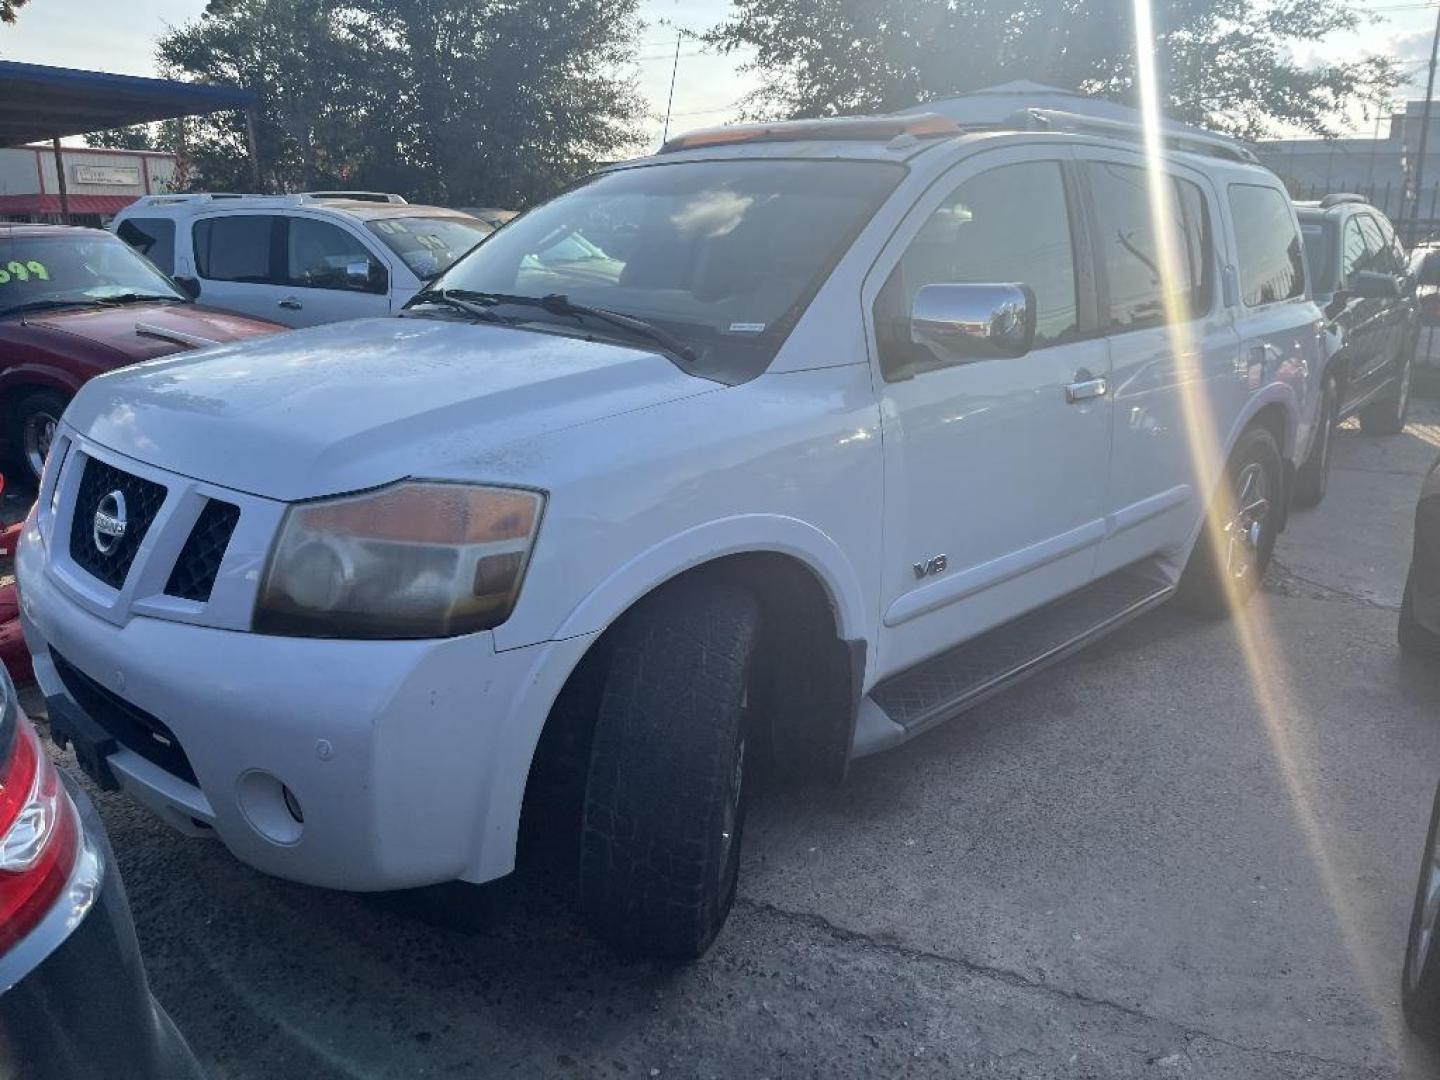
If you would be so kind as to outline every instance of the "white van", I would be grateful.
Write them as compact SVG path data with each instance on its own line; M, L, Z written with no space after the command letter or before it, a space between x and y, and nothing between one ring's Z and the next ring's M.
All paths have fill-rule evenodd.
M147 196L121 211L109 227L207 306L262 317L294 328L398 312L416 292L494 230L487 223L458 211L406 203L400 196L339 192L276 196L209 194Z

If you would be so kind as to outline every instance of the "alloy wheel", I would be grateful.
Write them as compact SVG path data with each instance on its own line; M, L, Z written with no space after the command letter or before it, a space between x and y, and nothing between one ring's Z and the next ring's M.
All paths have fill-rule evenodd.
M1234 581L1243 581L1252 573L1260 560L1260 550L1270 509L1269 486L1264 467L1258 462L1250 461L1236 476L1234 502L1235 512L1224 527L1226 542L1225 564L1227 575Z
M26 418L22 434L22 447L25 460L37 481L41 474L58 426L58 418L43 411L37 411Z

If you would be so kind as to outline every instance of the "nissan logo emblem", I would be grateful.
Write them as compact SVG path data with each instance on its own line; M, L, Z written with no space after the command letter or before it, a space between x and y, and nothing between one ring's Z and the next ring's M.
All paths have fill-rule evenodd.
M116 490L104 496L98 503L93 521L92 537L96 550L103 555L109 555L117 548L126 533L128 522L126 503L122 491Z

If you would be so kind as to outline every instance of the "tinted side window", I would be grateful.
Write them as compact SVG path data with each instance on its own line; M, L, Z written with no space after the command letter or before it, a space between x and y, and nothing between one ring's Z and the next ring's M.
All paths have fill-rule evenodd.
M274 264L275 239L284 220L271 215L225 215L195 222L193 235L197 273L210 280L255 283L280 283Z
M1390 245L1381 228L1378 219L1371 215L1359 215L1361 227L1365 240L1366 253L1361 268L1375 272L1396 273L1397 269L1393 264L1393 254Z
M1108 327L1117 331L1161 324L1166 318L1165 284L1162 280L1160 249L1149 199L1147 171L1139 167L1093 162L1087 166L1097 228L1096 243L1108 292ZM1180 279L1173 283L1180 309L1193 316L1209 310L1213 285L1213 250L1208 213L1202 191L1190 182L1171 177L1163 226L1168 232Z
M1058 162L1026 162L996 168L965 181L925 222L888 279L877 303L877 326L885 372L939 366L932 354L910 342L909 319L916 293L924 285L942 283L1025 283L1033 289L1037 300L1036 348L1063 340L1077 331L1076 275L1067 199L1061 168Z
M174 270L174 253L175 225L172 220L160 218L130 218L123 221L116 230L118 237L134 248L167 274L172 274Z
M1376 214L1375 219L1389 251L1389 261L1391 272L1397 274L1407 273L1407 257L1404 249L1390 221L1382 214Z
M366 292L383 291L385 284L384 271L360 240L336 225L311 218L296 217L288 219L287 276L291 284L304 287Z
M1340 282L1347 283L1356 271L1364 268L1363 264L1367 255L1365 240L1357 218L1352 217L1346 221L1344 227Z
M1305 286L1303 250L1289 202L1279 190L1267 186L1239 184L1229 186L1228 194L1237 244L1241 297L1247 307L1303 296Z

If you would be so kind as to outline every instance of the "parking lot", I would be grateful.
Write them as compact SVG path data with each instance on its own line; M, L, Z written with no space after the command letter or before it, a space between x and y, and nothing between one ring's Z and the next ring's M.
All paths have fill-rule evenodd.
M1368 439L1351 423L1340 432L1330 494L1319 509L1291 517L1266 586L1241 627L1201 623L1166 608L914 744L860 764L839 790L768 789L754 807L737 909L714 951L690 969L621 963L587 937L567 907L565 882L538 870L490 887L370 897L326 892L267 878L235 862L217 845L183 839L120 796L96 795L131 895L154 990L218 1077L486 1075L693 1077L871 1076L1324 1077L1433 1075L1440 1062L1402 1029L1397 981L1421 841L1440 760L1440 678L1400 662L1393 636L1418 479L1440 448L1440 405L1422 400L1402 437Z

